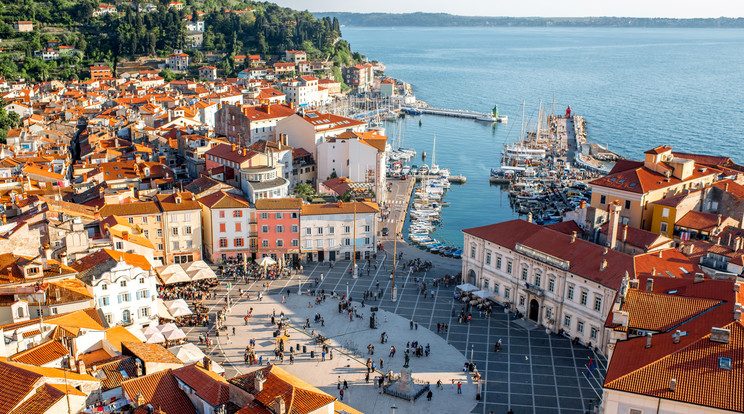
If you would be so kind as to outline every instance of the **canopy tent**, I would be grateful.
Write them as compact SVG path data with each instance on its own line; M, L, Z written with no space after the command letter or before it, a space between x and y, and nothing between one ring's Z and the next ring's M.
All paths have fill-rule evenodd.
M178 340L183 339L187 336L186 335L182 329L176 328L177 329L163 332L163 336L169 341L174 341Z
M213 270L212 270L208 264L201 260L197 261L179 264L188 275L192 281L202 280L209 279L216 279L217 277Z
M177 329L179 329L175 324L171 323L166 323L168 324L162 324L157 327L160 332L164 334L167 332L173 331Z
M455 288L467 293L480 290L479 289L479 288L469 283L464 283L466 284L457 285Z
M256 261L257 264L263 267L264 267L278 263L273 259L270 257L266 256L261 258Z
M192 270L187 271L188 276L190 277L191 281L205 280L210 279L216 279L217 277L215 273L210 269L198 269Z
M179 317L186 316L193 314L193 313L190 309L180 306L175 306L170 309L171 314L175 317Z
M205 355L197 346L192 343L186 343L186 344L175 346L168 348L171 353L187 365L195 363L203 363ZM212 371L221 374L226 371L218 364L214 361L212 361Z
M161 298L157 298L156 300L157 306L157 316L160 318L169 320L173 320L174 318L172 314L170 312Z
M184 269L178 265L168 265L155 268L155 269L161 280L163 285L168 285L172 284L190 282L191 279Z
M156 333L152 333L149 335L146 334L146 339L147 337L146 343L154 344L163 343L166 341L166 340L163 334L159 332L154 332Z
M482 299L491 299L495 298L494 294L492 292L485 290L480 290L478 291L472 293L472 294Z
M169 310L175 306L178 306L188 308L188 306L187 302L183 299L177 299L173 300L165 301L165 305L167 306Z
M142 331L145 337L146 338L147 338L151 335L158 333L160 333L160 331L157 326L153 325L150 325Z

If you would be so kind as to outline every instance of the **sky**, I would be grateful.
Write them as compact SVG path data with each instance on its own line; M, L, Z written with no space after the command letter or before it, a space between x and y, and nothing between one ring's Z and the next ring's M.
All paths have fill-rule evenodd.
M459 15L474 16L505 16L522 17L529 16L552 17L614 16L623 17L667 17L671 18L744 17L744 1L740 0L556 0L463 0L457 1L445 0L313 0L272 0L281 6L314 12L358 12L362 13L377 12L399 13L418 12L441 12Z

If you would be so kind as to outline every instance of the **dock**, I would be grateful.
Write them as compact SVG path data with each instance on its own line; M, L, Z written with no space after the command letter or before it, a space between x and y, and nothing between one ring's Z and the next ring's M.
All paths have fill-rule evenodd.
M452 117L467 119L472 119L487 122L502 122L504 123L508 121L508 117L506 116L493 117L492 113L485 113L473 111L438 108L424 106L405 105L401 107L401 111L406 114L415 115L423 114L430 115L434 115Z

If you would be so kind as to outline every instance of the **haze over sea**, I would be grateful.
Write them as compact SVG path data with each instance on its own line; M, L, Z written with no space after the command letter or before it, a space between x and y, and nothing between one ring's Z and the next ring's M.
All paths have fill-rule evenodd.
M406 117L405 121L387 125L389 140L398 134L395 129L403 125L404 146L416 148L418 154L413 163L421 165L420 151L427 151L427 164L431 164L432 141L436 134L436 160L441 168L450 168L453 174L466 175L468 180L465 186L453 186L445 198L453 204L443 210L443 225L435 237L462 245L461 229L493 223L518 217L509 207L507 195L488 183L490 168L498 166L504 142L518 140L523 99L526 103L526 119L534 122L540 98L548 111L555 96L556 113L563 113L567 105L586 119L589 141L602 144L625 157L640 159L643 151L662 144L671 145L675 150L728 156L744 164L744 96L741 92L744 81L744 30L731 29L525 28L376 28L344 27L342 36L351 43L352 49L385 64L387 75L412 84L417 98L437 107L488 112L497 103L501 114L509 115L509 123L492 126L469 120L424 116L420 128L417 117Z

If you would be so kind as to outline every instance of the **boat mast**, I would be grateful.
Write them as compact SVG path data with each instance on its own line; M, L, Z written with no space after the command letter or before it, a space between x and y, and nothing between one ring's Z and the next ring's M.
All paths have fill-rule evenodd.
M353 264L352 268L353 274L353 278L357 278L356 252L356 218L357 202L355 198L354 203L353 228Z

